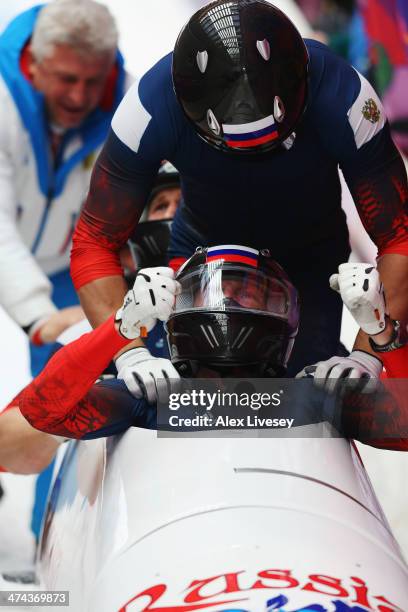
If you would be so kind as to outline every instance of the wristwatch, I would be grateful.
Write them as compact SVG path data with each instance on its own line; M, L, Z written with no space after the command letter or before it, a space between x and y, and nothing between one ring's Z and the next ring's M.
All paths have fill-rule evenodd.
M369 342L372 349L376 352L380 353L392 351L400 348L406 345L408 340L408 334L405 326L401 326L400 322L396 320L390 319L393 326L393 331L391 339L387 343L383 345L379 345L369 336Z

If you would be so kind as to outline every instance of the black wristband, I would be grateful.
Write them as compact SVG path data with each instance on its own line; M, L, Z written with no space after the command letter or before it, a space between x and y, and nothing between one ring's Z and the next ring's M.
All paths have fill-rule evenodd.
M378 344L369 336L369 342L371 347L374 351L378 353L389 352L400 348L404 346L407 342L407 333L403 333L403 329L399 321L390 319L393 326L393 331L391 339L387 343L383 345Z

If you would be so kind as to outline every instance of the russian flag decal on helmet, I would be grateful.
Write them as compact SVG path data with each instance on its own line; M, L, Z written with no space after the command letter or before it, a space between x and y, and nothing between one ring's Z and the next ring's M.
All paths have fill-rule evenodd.
M262 119L249 123L228 125L223 123L222 127L226 144L232 148L237 147L241 148L252 147L277 139L279 135L273 114Z
M242 263L257 268L259 251L253 248L236 245L219 245L221 246L211 247L207 249L206 263L217 260L221 260L229 262Z

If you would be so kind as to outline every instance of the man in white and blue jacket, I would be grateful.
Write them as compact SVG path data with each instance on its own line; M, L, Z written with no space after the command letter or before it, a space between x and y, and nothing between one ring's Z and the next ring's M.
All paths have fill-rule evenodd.
M68 267L71 238L77 217L86 194L94 159L106 136L114 112L124 94L127 78L124 71L122 57L117 48L118 34L114 19L106 7L92 0L53 0L48 4L34 7L19 15L8 25L0 38L0 304L29 335L32 371L34 376L39 373L53 348L52 342L64 329L83 317L70 277ZM32 524L33 532L38 536L47 484L39 478ZM45 489L38 495L39 486Z
M76 219L86 194L94 158L105 138L112 116L126 89L122 57L117 49L118 34L114 19L106 7L91 0L54 0L48 4L35 7L17 16L0 37L0 303L8 313L29 335L35 346L52 341L64 328L83 316L79 307L66 309L78 303L68 272L69 250ZM33 375L42 368L48 353L48 347L34 348L32 356Z

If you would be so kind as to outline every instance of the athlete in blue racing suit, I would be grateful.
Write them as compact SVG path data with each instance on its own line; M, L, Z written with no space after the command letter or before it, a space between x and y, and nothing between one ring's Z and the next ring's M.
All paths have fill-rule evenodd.
M74 236L70 270L85 309L94 326L102 321L119 305L126 290L117 254L137 223L161 160L169 159L181 174L183 201L173 225L170 259L188 258L198 245L210 246L218 243L245 244L255 248L269 247L274 258L286 269L301 296L300 333L287 371L292 376L306 365L332 356L338 349L342 300L329 289L328 277L350 254L345 216L341 208L340 166L365 228L379 249L379 269L386 288L392 318L406 318L408 291L408 257L407 177L402 160L392 140L381 103L370 84L354 69L319 42L307 40L299 44L300 34L289 31L304 58L304 77L299 91L303 101L296 113L291 111L291 84L285 54L288 37L274 43L274 18L286 29L288 19L270 5L259 0L224 2L217 1L195 14L180 35L174 54L166 55L131 88L115 114L109 136L94 170L89 195ZM219 51L222 29L215 34L216 10L231 12L240 60L231 67L231 81L239 74L232 93L227 89L221 102L211 97L217 87L213 56ZM247 83L256 61L260 71L280 53L281 63L274 61L270 81ZM245 29L246 9L260 12L263 21ZM234 64L232 39L224 43L223 52ZM269 90L273 111L258 111ZM231 110L238 87L244 90L234 116ZM360 333L355 346L370 351L365 337ZM180 54L187 45L190 54L180 69ZM231 103L228 112L217 111L227 97ZM256 37L249 46L247 32ZM257 88L263 86L263 94L257 98ZM208 108L199 114L197 104ZM241 49L248 51L246 60Z

